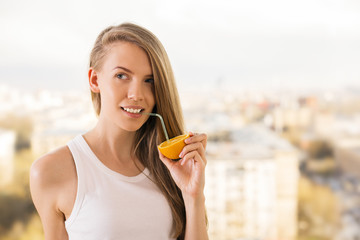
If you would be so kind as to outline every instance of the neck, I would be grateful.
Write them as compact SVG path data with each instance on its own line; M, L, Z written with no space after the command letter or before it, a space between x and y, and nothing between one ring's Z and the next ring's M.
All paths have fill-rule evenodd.
M131 132L120 129L116 127L112 127L100 120L95 127L91 131L87 132L84 136L94 151L98 154L103 156L107 156L108 159L112 159L119 162L125 163L134 161L135 157L133 151L133 146L135 139L135 132Z

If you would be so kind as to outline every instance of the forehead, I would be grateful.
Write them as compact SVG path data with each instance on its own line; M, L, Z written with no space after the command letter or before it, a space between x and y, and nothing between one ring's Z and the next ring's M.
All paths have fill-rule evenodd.
M118 66L124 67L130 70L135 73L138 73L147 75L152 74L152 70L150 60L147 53L140 47L135 44L127 42L122 42L118 41L120 42L113 43L109 45L107 53L104 59L103 70L107 71L112 70Z

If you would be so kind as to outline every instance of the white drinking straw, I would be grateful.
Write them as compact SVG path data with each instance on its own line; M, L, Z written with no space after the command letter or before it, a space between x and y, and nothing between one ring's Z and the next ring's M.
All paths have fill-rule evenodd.
M163 119L161 115L156 113L151 113L141 112L141 114L149 115L151 116L155 116L159 118L161 122L165 136L168 142L169 140L169 139L165 125Z

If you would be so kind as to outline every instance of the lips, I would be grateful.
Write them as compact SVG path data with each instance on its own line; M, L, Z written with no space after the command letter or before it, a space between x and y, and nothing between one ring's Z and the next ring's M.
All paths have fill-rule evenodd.
M128 106L124 107L121 107L121 109L128 113L135 114L139 114L143 111L145 110L145 109L139 106Z
M121 108L124 110L130 113L139 113L143 110L141 109L124 108Z

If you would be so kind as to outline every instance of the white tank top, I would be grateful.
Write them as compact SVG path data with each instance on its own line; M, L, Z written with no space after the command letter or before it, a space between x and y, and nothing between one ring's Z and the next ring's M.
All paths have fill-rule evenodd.
M70 216L65 222L65 226L70 240L153 240L167 240L171 239L173 227L173 219L170 207L166 199L160 190L147 176L151 177L147 168L137 176L129 177L120 174L108 168L98 159L82 136L83 135L79 135L67 144L73 156L76 168L78 181L78 185L75 203Z

